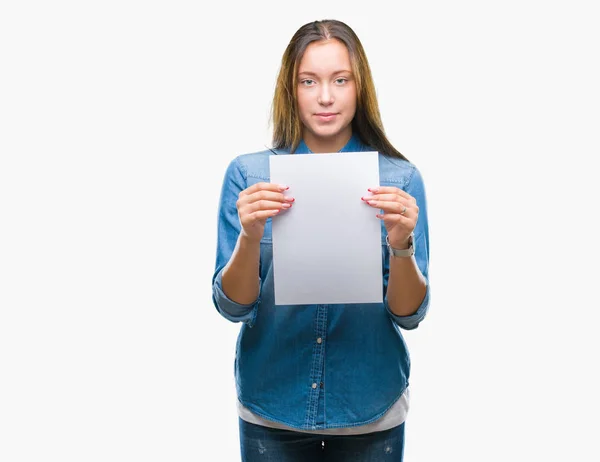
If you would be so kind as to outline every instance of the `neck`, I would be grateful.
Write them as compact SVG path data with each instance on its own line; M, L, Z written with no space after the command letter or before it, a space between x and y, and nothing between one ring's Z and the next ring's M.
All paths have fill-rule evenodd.
M303 134L304 141L312 153L334 153L340 151L349 141L352 135L352 131L350 127L348 127L349 129L345 131L326 139L316 137L307 131Z

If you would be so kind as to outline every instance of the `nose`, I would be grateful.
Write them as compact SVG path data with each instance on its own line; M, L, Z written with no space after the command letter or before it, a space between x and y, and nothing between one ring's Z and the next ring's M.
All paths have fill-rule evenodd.
M333 95L329 87L329 85L325 84L320 87L320 91L318 95L318 103L324 106L326 106L330 105L334 102L333 97Z

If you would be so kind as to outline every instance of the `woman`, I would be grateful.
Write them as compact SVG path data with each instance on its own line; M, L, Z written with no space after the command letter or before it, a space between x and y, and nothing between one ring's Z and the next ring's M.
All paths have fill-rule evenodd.
M384 133L368 61L359 39L348 25L332 19L305 24L294 35L284 53L273 102L273 149L236 157L227 168L220 197L216 267L213 279L213 301L218 311L229 321L243 322L237 342L235 367L242 461L354 461L403 460L404 424L408 410L409 355L400 328L415 329L426 314L429 303L428 260L429 243L424 185L419 170L391 145ZM275 306L274 301L271 222L294 206L294 197L282 194L288 186L269 183L269 155L329 153L338 152L379 151L380 185L374 185L361 199L374 210L374 219L381 220L382 262L384 303L376 304Z

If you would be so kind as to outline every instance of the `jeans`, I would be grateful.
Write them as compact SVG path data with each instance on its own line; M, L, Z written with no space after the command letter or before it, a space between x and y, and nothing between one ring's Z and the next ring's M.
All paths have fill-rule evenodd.
M239 418L239 426L242 462L380 462L387 461L402 462L404 449L404 423L394 428L385 431L356 435L318 435L270 428L249 423Z

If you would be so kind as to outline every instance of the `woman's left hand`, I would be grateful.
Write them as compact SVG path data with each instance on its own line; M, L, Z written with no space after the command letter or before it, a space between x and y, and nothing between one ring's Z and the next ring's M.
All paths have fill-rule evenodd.
M410 195L404 191L396 187L385 187L381 186L376 188L370 188L371 196L363 196L362 200L372 207L383 211L383 214L377 214L376 216L384 221L384 225L387 231L390 244L393 248L404 249L409 247L409 237L414 230L417 222L419 209L415 199Z

